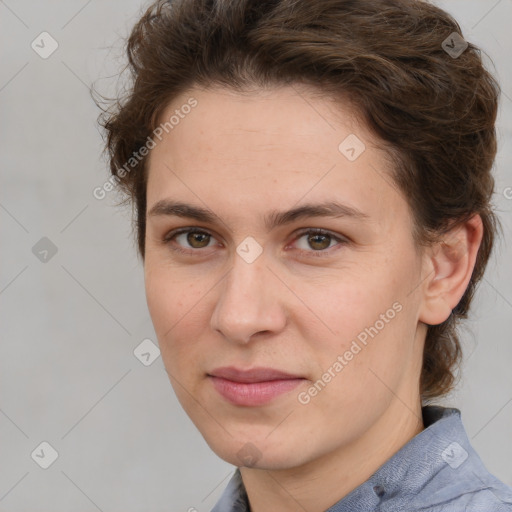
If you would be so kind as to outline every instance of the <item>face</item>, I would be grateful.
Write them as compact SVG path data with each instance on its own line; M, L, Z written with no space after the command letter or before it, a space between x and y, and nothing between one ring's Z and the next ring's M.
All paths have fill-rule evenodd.
M404 405L419 402L418 384L424 333L418 323L422 262L412 237L412 217L407 202L389 178L391 165L371 134L345 107L295 86L241 94L222 89L192 89L169 105L163 117L167 120L193 97L198 102L151 150L148 168L145 280L148 306L167 372L180 403L212 449L231 464L277 469L293 468L349 446L389 415L411 414Z

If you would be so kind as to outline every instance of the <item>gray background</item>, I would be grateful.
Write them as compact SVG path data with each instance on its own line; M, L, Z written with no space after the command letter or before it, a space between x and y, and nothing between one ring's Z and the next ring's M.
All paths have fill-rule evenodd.
M130 210L115 208L113 195L100 202L91 194L108 176L96 119L98 113L87 87L93 82L104 93L113 90L113 79L124 64L121 37L127 34L143 7L141 0L5 1L0 1L0 31L2 58L0 85L2 182L0 189L1 262L0 271L0 512L151 511L208 511L214 505L234 468L214 455L177 403L160 357L146 367L132 353L144 338L156 340L145 302L142 266L131 237ZM500 148L496 164L497 183L495 201L506 232L481 285L464 340L466 362L460 388L442 403L460 408L469 437L490 471L512 486L512 342L512 275L511 271L512 185L512 82L511 39L512 0L452 0L438 3L457 17L467 39L481 46L492 58L504 92L498 122ZM30 46L43 30L49 32L60 46L48 59L42 59ZM42 469L30 455L45 440L60 454L48 469ZM57 254L41 263L31 248L45 236L57 247Z

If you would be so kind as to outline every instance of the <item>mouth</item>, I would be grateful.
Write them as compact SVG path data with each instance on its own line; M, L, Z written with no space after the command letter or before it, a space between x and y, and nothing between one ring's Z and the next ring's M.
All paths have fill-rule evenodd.
M267 404L279 396L292 390L306 380L304 377L271 368L265 368L261 367L245 370L233 367L223 367L212 371L207 375L217 392L226 400L233 405L242 406L257 406Z

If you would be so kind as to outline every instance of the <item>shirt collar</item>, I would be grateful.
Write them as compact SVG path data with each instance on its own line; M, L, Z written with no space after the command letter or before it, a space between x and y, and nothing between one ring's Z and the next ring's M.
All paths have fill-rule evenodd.
M423 506L444 503L462 494L488 488L484 476L488 474L478 456L471 446L461 420L459 409L430 405L422 407L422 415L425 428L382 465L370 478L331 507L325 512L365 512L377 510L394 511L415 509L413 503L417 503ZM237 468L219 500L211 512L249 512L248 500L239 469ZM456 485L448 485L452 480L456 481ZM463 464L468 458L470 463ZM484 475L483 479L478 473Z

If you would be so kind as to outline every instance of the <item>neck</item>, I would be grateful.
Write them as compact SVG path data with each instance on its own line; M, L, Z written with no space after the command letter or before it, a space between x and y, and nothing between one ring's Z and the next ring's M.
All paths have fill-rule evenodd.
M294 512L299 509L311 512L323 512L340 500L371 477L374 472L424 428L420 402L405 404L396 398L378 421L351 444L342 446L336 450L310 461L299 467L276 470L269 470L241 467L240 471L248 495L251 512L265 512L269 510L279 510L283 512Z

